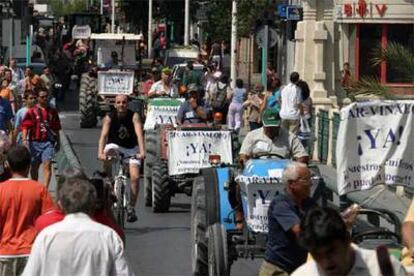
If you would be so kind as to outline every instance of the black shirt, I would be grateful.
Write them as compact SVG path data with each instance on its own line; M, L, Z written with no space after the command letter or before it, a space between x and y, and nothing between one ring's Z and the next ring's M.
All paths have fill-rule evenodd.
M304 203L303 211L299 209L295 202L287 195L283 194L279 194L273 198L268 210L269 224L268 223L269 228L267 244L265 254L266 261L278 266L289 274L291 273L306 261L307 255L307 251L299 245L295 236L295 235L291 229L295 224L299 224L301 220L310 209L316 205L314 201L310 198Z
M133 121L134 112L128 109L126 117L119 118L116 110L109 114L111 121L108 138L108 143L113 143L119 146L126 148L135 148L138 144L134 126Z

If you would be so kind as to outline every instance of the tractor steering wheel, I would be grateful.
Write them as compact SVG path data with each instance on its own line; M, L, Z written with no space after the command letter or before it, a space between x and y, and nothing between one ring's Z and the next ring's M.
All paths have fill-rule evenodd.
M384 237L395 238L398 243L401 243L401 237L400 235L390 231L383 229L381 230L370 230L364 231L352 237L352 241L358 244L359 243L363 241L366 237L372 236L379 237L383 236Z
M252 156L253 159L261 159L263 157L278 157L280 159L286 159L285 157L280 155L276 153L268 153L262 152L264 153L259 153Z

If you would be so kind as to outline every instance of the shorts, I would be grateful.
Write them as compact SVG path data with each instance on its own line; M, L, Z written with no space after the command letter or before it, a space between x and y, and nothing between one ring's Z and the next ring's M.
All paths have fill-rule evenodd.
M259 275L260 276L288 276L289 274L282 269L280 267L273 264L264 260L260 268Z
M130 157L135 157L135 155L139 153L139 149L137 145L133 148L125 148L117 145L113 143L109 143L111 144L107 144L104 149L104 153L106 154L110 151L115 151L115 153L120 153L125 157L132 156ZM139 167L141 164L141 160L133 158L127 158L129 159L125 159L124 162L126 164L131 164L135 165Z
M43 163L43 162L52 160L54 156L55 152L54 146L51 141L43 142L30 141L29 144L30 151L32 159L32 163Z

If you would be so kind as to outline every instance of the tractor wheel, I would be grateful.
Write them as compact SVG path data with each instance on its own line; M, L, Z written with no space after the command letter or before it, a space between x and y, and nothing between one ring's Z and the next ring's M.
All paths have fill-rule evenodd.
M95 127L97 123L97 79L92 77L87 73L82 74L79 93L79 106L80 116L80 128L88 128Z
M169 208L171 200L170 190L169 183L168 168L166 162L157 161L157 163L154 163L152 169L152 208L154 213L163 212L167 212Z
M191 202L191 236L192 258L192 275L197 276L207 275L208 267L208 248L206 234L207 228L205 198L205 182L202 176L194 179L193 184L193 188Z
M230 275L230 268L228 260L227 239L227 234L225 229L223 225L218 223L211 225L208 229L208 276L225 276Z

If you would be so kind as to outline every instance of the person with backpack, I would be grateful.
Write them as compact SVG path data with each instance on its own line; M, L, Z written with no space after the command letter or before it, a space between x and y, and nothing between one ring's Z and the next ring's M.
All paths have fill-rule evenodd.
M225 119L227 118L228 110L228 96L232 93L229 84L229 79L227 75L222 75L219 80L212 89L211 94L211 106L213 113L213 114L218 112L223 114L223 119L222 123L225 124Z

